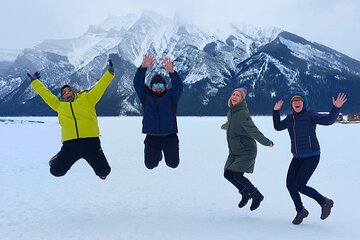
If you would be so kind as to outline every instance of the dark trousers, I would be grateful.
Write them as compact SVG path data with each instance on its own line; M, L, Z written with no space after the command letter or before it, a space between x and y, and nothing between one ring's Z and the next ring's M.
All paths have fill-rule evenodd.
M238 189L240 193L242 193L247 190L250 193L252 193L256 191L256 189L254 185L250 182L250 180L245 177L243 172L236 172L229 170L225 170L224 173L224 177Z
M58 177L60 176L64 176L74 163L81 158L85 159L88 163L93 169L96 175L101 176L106 176L110 173L111 169L108 163L101 147L99 138L95 137L96 138L88 138L76 139L63 142L63 144L60 151L55 158L51 161L50 166L50 170L51 174Z
M317 167L320 159L320 154L304 158L293 158L290 164L287 175L286 184L287 188L294 203L296 211L300 211L303 207L303 204L299 192L315 200L321 205L324 203L325 199L323 195L322 195L312 187L307 186L307 183Z
M176 168L179 164L179 142L178 137L176 133L165 136L157 136L147 135L144 141L145 147L144 151L145 157L144 163L147 168L150 169L157 167L162 158L162 151L164 154L166 165L172 168Z

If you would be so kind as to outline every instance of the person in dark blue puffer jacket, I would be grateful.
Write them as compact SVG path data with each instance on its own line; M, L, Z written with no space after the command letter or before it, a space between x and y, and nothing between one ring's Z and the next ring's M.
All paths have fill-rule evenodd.
M316 112L307 110L308 101L304 92L298 92L293 94L290 102L294 113L287 115L286 119L280 120L280 110L283 104L283 100L278 101L274 106L273 117L273 123L275 130L279 131L288 129L291 141L291 150L293 157L288 170L286 182L287 188L294 203L297 213L292 223L295 224L300 224L305 217L310 213L304 208L299 192L317 201L321 207L321 214L320 218L323 220L329 216L334 203L334 201L325 197L313 188L307 185L307 183L317 167L320 159L320 146L316 134L316 124L328 126L335 122L342 106L347 101L345 93L339 93L336 99L332 98L333 106L329 114L320 114Z
M174 69L173 64L171 59L167 57L163 60L162 66L169 73L171 81L171 88L167 88L166 82L163 76L159 74L155 74L150 81L150 86L145 84L145 77L147 69L153 66L156 57L149 55L145 55L142 64L138 69L134 78L134 86L141 103L143 112L142 133L147 134L144 142L145 146L144 155L145 153L145 158L144 162L146 167L150 169L157 167L162 158L162 153L163 151L166 164L172 168L176 168L179 164L179 142L177 134L178 130L176 116L177 105L182 94L183 90L183 84L178 74Z

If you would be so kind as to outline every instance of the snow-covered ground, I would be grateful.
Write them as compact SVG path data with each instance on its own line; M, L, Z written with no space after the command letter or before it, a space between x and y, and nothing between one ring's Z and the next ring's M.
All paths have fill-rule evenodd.
M0 239L5 240L70 240L74 239L89 240L121 240L153 240L242 239L317 239L360 239L358 226L360 222L359 192L360 180L359 142L360 124L335 124L329 127L318 126L317 130L322 150L320 163L309 184L336 202L332 212L326 221L320 220L320 208L316 202L304 196L303 201L310 214L301 225L295 226L291 222L296 213L285 185L285 178L288 165L291 158L289 138L286 131L280 132L273 130L271 117L253 117L254 121L262 132L275 143L274 149L258 145L258 156L254 174L247 175L265 196L260 208L253 212L249 211L249 205L242 209L237 208L240 197L235 188L223 178L223 168L227 155L225 132L219 128L226 117L182 117L178 118L181 162L177 169L169 169L163 161L153 170L146 169L143 163L143 138L140 117L109 117L99 118L102 146L112 168L112 172L105 181L99 179L84 160L79 160L64 177L57 178L50 175L48 161L61 147L59 126L56 118L13 118L14 122L0 121ZM45 123L29 122L20 120L41 121Z

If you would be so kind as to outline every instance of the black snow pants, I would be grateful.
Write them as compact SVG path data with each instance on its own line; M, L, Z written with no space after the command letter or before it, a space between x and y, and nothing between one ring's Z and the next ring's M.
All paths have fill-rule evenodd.
M159 136L147 135L144 141L145 147L144 151L145 157L144 163L147 168L150 169L157 167L162 158L162 153L163 151L166 165L172 168L176 168L179 164L179 141L178 137L176 133L165 136Z
M93 137L89 138L83 138L71 140L63 142L63 144L60 151L55 158L51 161L50 166L50 171L52 175L59 177L64 176L76 161L82 158L86 160L93 169L96 175L102 177L106 177L110 173L111 169L109 165L101 147L100 140L98 137Z

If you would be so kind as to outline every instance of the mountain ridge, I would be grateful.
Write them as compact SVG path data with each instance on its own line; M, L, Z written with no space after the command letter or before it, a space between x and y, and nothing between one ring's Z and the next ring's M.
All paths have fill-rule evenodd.
M116 77L97 106L98 115L141 115L141 107L134 90L132 80L144 54L152 54L158 58L154 67L148 70L146 81L155 73L163 73L169 82L169 78L161 66L161 59L166 56L173 58L175 68L179 73L184 83L184 94L179 102L178 115L225 115L227 110L227 99L234 87L241 86L248 88L247 102L251 113L257 115L267 115L271 114L273 104L277 99L286 98L294 91L302 90L308 94L311 107L319 111L325 111L331 107L331 97L342 91L347 93L349 100L343 108L344 112L359 112L360 100L357 93L360 88L360 62L323 45L309 41L292 33L276 28L260 28L249 25L241 25L229 24L227 29L208 32L175 16L172 20L149 11L144 11L139 18L134 15L120 16L110 16L99 26L89 26L88 31L78 38L59 40L46 40L33 48L23 50L12 63L0 64L0 115L55 115L28 85L27 72L40 71L45 85L56 95L63 84L70 84L79 89L89 89L94 86L99 78L106 69L107 60L110 56L114 61ZM284 106L286 110L290 112L290 106Z

